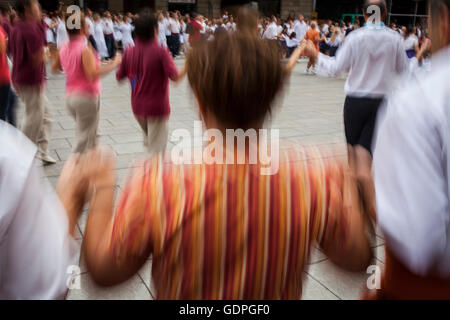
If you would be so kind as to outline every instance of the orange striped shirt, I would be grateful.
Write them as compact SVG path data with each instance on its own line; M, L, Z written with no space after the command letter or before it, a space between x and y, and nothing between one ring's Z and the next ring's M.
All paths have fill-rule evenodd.
M118 264L150 247L153 255L152 273L158 299L300 299L302 291L302 274L309 257L311 245L316 241L321 242L326 225L329 208L339 213L340 201L343 181L343 168L334 160L329 161L316 152L310 153L300 150L289 150L283 155L278 174L271 176L262 176L259 165L177 165L166 163L159 157L152 158L134 170L118 203L110 245Z

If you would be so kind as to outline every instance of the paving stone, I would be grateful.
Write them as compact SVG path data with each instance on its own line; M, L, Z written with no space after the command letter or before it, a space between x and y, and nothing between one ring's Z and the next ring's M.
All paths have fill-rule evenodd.
M80 275L80 279L81 289L74 289L70 291L67 297L67 300L150 300L151 298L150 293L140 277L136 275L131 279L124 283L114 287L104 288L97 286L93 281L88 273Z

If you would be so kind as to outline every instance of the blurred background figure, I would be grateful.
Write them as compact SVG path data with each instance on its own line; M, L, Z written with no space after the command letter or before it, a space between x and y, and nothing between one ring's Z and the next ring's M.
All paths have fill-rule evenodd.
M34 143L38 145L39 149L37 156L46 164L53 164L57 162L49 155L48 145L50 140L52 117L49 103L45 95L45 56L46 36L43 24L41 22L41 13L40 6L37 0L17 0L16 7L20 20L15 23L11 35L10 53L13 65L12 77L13 83L18 95L25 105L25 113L23 129L24 134Z
M450 83L448 79L450 72L450 0L430 0L431 34L433 56L432 61L433 67L431 73L425 77L418 75L413 77L407 86L391 97L380 115L374 160L374 172L379 224L386 238L386 261L382 289L368 295L372 298L387 299L450 299L450 209L449 205L450 131Z
M69 37L69 42L62 47L55 59L52 66L53 72L64 71L66 78L66 102L69 112L76 122L77 134L77 139L73 151L76 153L82 153L96 146L98 138L98 128L100 116L100 102L101 86L100 77L106 75L117 67L121 63L120 55L106 65L101 66L99 57L97 53L88 41L89 33L89 26L86 22L83 13L80 18L80 29L66 26Z
M346 94L344 109L344 120L346 140L349 147L348 158L350 166L358 178L361 190L364 195L366 209L376 219L375 192L372 176L372 141L378 110L383 101L392 91L395 77L408 70L407 58L403 46L403 40L399 34L386 28L383 22L387 15L387 9L385 0L366 0L364 4L364 17L367 22L366 26L350 33L345 39L335 57L330 57L318 52L317 48L313 42L309 41L305 54L313 58L317 63L317 71L319 75L337 76L345 72L349 72L344 89ZM367 10L372 4L380 7L381 21L375 22L368 21L369 17ZM350 24L347 30L351 30L352 26Z

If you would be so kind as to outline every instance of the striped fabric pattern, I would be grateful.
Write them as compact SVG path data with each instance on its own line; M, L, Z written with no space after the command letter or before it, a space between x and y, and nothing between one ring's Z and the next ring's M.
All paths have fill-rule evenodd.
M110 245L118 264L135 255L139 255L150 246L153 257L153 277L157 299L223 299L230 300L247 299L300 299L302 292L302 273L308 260L312 244L316 241L320 243L324 233L329 209L340 205L335 196L330 196L330 186L342 186L343 176L342 166L321 156L317 150L311 152L298 149L284 152L278 174L271 176L262 176L259 165L176 165L164 162L161 157L152 158L134 170L118 203Z

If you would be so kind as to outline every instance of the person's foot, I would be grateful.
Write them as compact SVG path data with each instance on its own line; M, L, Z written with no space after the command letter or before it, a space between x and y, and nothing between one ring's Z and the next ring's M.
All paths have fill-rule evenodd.
M306 69L305 72L306 75L311 75L311 73L310 69Z
M38 153L36 157L42 161L44 165L49 165L56 164L57 161L47 154L43 155L39 153Z

